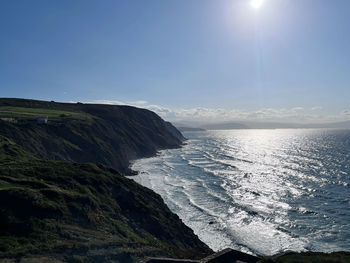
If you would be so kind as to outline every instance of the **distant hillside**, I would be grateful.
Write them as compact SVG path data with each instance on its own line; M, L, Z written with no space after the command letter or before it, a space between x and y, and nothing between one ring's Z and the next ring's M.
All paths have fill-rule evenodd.
M111 262L112 258L118 262L132 262L134 258L153 255L200 258L209 254L211 250L194 235L192 230L185 226L179 218L168 209L159 195L148 189L123 176L113 169L100 165L92 164L82 164L43 160L37 156L27 151L7 138L0 136L0 258L11 258L23 255L42 255L49 256L69 262Z
M9 138L26 149L37 154L45 159L70 161L82 163L87 162L97 162L114 168L125 174L131 173L128 167L130 161L138 158L151 156L161 149L179 147L185 139L178 130L169 123L164 121L156 114L148 110L127 106L62 103L31 100L1 98L0 103L0 134ZM40 125L36 123L36 118L40 116L47 116L49 120L47 125Z
M182 127L177 127L178 130L182 132L191 131L204 131L206 130L202 128L186 127L180 126Z
M350 129L350 121L345 122L323 123L314 123L310 124L300 123L293 123L263 122L244 121L240 122L226 122L206 124L201 124L199 127L209 130L219 130L242 129L302 129L323 128L344 129Z
M326 127L327 128L333 128L346 129L350 129L350 121L346 121L344 122L340 122L327 124Z
M208 130L221 130L238 129L246 129L250 128L246 125L241 123L237 123L233 122L234 123L228 122L224 123L222 123L210 124L202 125L201 127Z

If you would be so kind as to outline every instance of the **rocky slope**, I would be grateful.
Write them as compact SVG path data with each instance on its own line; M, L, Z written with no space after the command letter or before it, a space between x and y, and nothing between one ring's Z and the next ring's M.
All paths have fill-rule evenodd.
M100 163L116 169L125 174L130 173L129 162L138 158L151 156L161 149L179 147L185 139L178 130L169 123L164 121L157 115L150 111L129 106L99 105L76 103L61 103L19 99L0 99L0 134L9 138L26 149L46 159L71 161L80 163L91 162ZM49 121L47 125L38 125L34 119L39 116L49 116Z
M180 219L167 208L160 196L148 189L123 176L114 169L101 165L91 163L83 164L44 160L29 152L6 137L0 136L0 259L34 255L34 257L53 258L68 262L114 262L132 262L137 258L152 255L162 255L166 256L200 258L212 251L194 235L193 231L184 225Z

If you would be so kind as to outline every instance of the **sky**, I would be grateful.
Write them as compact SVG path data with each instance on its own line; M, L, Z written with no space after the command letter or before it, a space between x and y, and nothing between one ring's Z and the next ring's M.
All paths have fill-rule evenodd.
M0 97L16 97L69 102L91 102L117 104L128 104L153 110L166 119L173 121L190 120L207 122L241 120L282 121L289 122L322 122L350 120L350 0L261 0L261 8L252 8L252 0L107 0L100 1L83 0L2 0L0 4Z

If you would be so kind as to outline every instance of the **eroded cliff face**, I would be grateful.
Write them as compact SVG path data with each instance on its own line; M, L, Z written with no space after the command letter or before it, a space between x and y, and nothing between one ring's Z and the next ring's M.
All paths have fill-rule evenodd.
M44 257L51 257L65 261L81 257L84 262L109 262L108 258L123 262L131 262L135 259L153 255L200 258L211 253L210 249L198 239L191 229L184 225L177 215L173 214L164 203L161 197L152 191L125 177L115 170L100 164L82 164L59 161L44 160L21 147L6 137L0 136L0 259L23 256L40 255Z
M116 169L125 174L130 174L129 165L130 161L138 158L151 156L161 149L180 147L184 139L181 133L170 123L166 122L153 112L143 109L126 106L84 104L79 103L75 104L16 99L0 99L0 117L4 117L0 121L0 134L9 138L26 149L46 159L53 160L64 160L82 163L89 162L100 163ZM48 124L42 125L37 124L35 120L36 114L50 117Z
M31 258L42 258L73 262L110 262L111 258L117 262L132 262L136 258L155 255L201 258L212 251L174 214L167 207L160 196L148 189L123 176L120 171L125 174L129 173L129 163L132 159L154 155L160 149L179 147L184 139L180 132L151 111L125 106L69 104L18 99L0 99L0 259L23 256ZM37 122L39 116L48 117L49 123Z

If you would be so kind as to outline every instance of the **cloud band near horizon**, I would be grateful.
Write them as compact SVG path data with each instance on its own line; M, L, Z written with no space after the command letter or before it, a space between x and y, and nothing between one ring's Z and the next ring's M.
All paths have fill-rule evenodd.
M337 114L331 115L322 113L323 108L319 106L315 106L310 108L299 107L275 109L276 108L264 108L251 111L240 109L230 109L216 108L198 107L186 109L182 108L173 109L159 105L151 104L144 100L126 102L114 100L94 100L85 103L90 103L116 105L128 105L147 109L153 111L167 121L175 122L208 123L232 122L235 121L247 122L251 121L258 122L273 122L296 123L309 123L313 124L320 123L329 123L350 120L350 109L345 109Z

